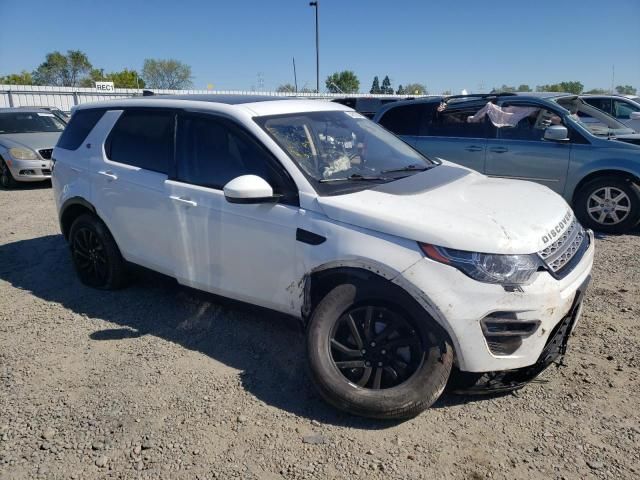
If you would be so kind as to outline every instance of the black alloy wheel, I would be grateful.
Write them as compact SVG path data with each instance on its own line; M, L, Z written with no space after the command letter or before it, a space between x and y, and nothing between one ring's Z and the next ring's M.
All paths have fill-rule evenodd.
M376 390L391 388L400 385L411 377L419 369L424 357L424 349L419 334L400 313L383 306L367 305L353 308L348 311L336 322L330 339L331 359L336 367L347 380L360 387Z

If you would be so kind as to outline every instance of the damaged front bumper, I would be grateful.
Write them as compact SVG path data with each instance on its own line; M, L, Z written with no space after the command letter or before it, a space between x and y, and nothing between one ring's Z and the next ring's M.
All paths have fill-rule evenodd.
M483 394L503 392L519 389L534 379L554 363L561 363L563 357L566 352L569 339L581 315L583 298L591 279L590 274L578 289L572 306L568 314L559 322L551 333L542 352L534 364L526 367L502 371L480 373L464 372L457 369L453 372L447 388L454 393L465 394Z

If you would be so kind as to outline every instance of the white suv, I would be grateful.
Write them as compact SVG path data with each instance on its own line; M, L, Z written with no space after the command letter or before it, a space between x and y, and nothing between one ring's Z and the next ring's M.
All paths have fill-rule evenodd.
M427 159L392 134L345 106L323 101L211 95L181 97L161 96L78 106L54 151L53 182L62 232L68 240L77 274L85 284L107 290L125 285L128 264L137 264L176 278L179 283L298 317L305 322L311 375L323 397L337 407L359 415L403 419L417 414L437 400L449 380L452 389L486 391L519 388L564 353L568 337L580 314L581 301L590 277L594 250L592 233L583 229L564 200L546 187L527 182L488 178L469 169L444 161Z

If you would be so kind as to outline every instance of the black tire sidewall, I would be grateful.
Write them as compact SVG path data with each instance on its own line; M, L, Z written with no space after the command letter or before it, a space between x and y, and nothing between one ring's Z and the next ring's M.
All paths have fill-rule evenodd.
M15 187L16 182L8 166L0 156L0 188L9 189ZM6 168L7 173L6 177L1 172ZM6 184L3 183L2 176L6 178Z
M69 246L71 251L74 267L82 283L91 287L106 290L120 288L123 283L126 266L118 248L113 238L105 224L98 218L89 214L85 214L78 217L72 224L69 235ZM87 276L77 265L73 251L73 241L76 234L82 228L87 228L93 231L99 238L105 250L108 274L104 282L98 283L92 278Z
M322 396L330 403L340 409L362 416L377 418L409 418L415 416L435 402L445 388L452 367L453 351L443 332L419 305L409 297L398 293L394 288L374 282L354 282L340 285L331 290L319 303L313 313L307 329L307 350L312 379ZM393 388L378 390L367 389L355 386L346 379L334 365L330 355L330 334L335 323L342 314L353 306L371 304L383 305L400 311L413 325L422 337L423 344L434 343L438 346L427 349L423 363L407 381Z
M602 233L626 233L636 226L640 220L640 188L630 180L614 176L605 176L594 179L588 182L580 188L575 198L574 210L582 225ZM624 221L614 225L603 225L598 223L591 218L587 211L587 200L595 191L607 186L616 188L625 192L630 199L631 205L631 211L628 217Z

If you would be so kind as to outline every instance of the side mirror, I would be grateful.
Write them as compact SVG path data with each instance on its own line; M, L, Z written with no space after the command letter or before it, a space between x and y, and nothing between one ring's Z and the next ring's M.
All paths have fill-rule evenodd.
M553 125L546 128L544 134L544 139L550 141L560 142L564 142L569 141L567 128L565 126L557 125Z
M243 175L233 179L226 184L223 189L226 200L231 203L247 204L270 203L274 203L279 201L282 195L274 195L272 187L266 181L260 177L255 175Z
M636 112L631 112L630 115L630 119L633 120L640 120L640 111Z

